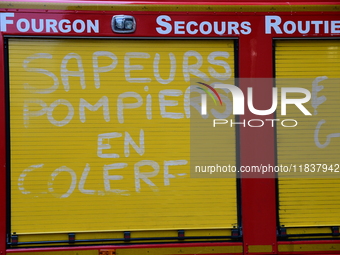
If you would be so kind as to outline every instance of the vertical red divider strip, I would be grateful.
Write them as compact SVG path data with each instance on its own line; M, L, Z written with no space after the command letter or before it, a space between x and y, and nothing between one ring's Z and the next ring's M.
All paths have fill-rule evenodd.
M6 159L7 154L6 149L6 101L5 76L6 78L5 69L5 62L6 64L5 58L4 39L2 34L0 34L0 45L3 47L0 47L0 73L3 75L0 75L0 114L1 118L0 127L0 195L0 241L0 254L5 254L6 252L7 218L6 219L7 207L7 188Z
M266 178L248 178L249 174L242 174L241 185L241 201L244 254L249 254L248 249L250 245L272 245L272 253L277 253L276 220L276 185L275 174L270 173L265 175L259 175ZM245 104L247 104L246 95L248 82L243 82L241 78L273 78L273 60L272 37L263 34L259 31L251 34L246 37L241 37L239 45L239 65L240 87L245 96ZM251 166L270 165L274 166L275 162L275 144L274 129L270 123L265 122L264 126L259 128L246 126L244 127L240 126L240 166ZM256 109L263 110L270 108L272 97L272 91L273 81L261 84L257 84L253 88L254 105ZM240 116L240 121L252 119L274 119L274 115L262 116L258 116L251 113L245 105L245 114ZM252 23L256 27L260 27L264 24L257 24ZM256 23L262 23L258 19Z

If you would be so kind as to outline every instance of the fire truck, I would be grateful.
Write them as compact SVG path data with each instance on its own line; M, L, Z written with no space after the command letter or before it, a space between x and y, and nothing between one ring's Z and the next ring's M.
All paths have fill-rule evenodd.
M20 1L0 1L0 90L1 134L0 195L0 254L23 255L73 255L276 254L340 254L340 5L338 1L211 1L153 1L38 0Z

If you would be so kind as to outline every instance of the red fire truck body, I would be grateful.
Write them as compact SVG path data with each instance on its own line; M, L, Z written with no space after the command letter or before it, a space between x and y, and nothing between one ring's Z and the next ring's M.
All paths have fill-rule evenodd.
M340 182L338 177L340 142L338 97L340 93L339 83L322 83L327 79L340 77L340 4L336 2L321 2L175 1L32 1L0 1L0 26L1 118L0 223L0 254L165 254L340 254L339 226ZM224 128L229 145L223 153L240 172L233 178L190 178L189 163L190 159L189 118L186 94L194 78L207 83L215 81L236 84L246 96L249 85L243 78L253 78L253 100L255 109L269 109L272 104L274 86L282 94L282 86L272 78L311 78L309 85L296 84L312 92L306 107L313 116L301 118L295 112L290 116L290 107L286 116L279 112L258 116L246 106L244 114L228 120ZM334 178L280 178L275 167L297 172L329 171ZM298 123L296 129L290 128L292 119ZM255 175L250 169L260 169Z

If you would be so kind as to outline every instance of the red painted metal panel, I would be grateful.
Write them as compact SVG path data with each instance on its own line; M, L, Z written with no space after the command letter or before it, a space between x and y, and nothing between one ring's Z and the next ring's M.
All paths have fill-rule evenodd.
M336 34L332 29L332 21L339 19L337 14L332 13L297 13L293 16L289 13L232 13L228 12L224 13L182 12L157 13L155 12L125 11L124 14L128 15L132 15L136 18L137 27L135 32L130 34L118 34L113 32L111 28L111 22L112 16L122 14L122 11L106 12L82 11L55 11L35 10L31 12L18 11L14 9L6 9L7 16L3 18L3 24L1 27L3 35L49 36L70 36L93 37L97 36L118 37L159 37L163 38L170 37L186 37L190 38L201 37L238 37L248 41L249 47L246 48L247 54L257 54L261 61L266 57L255 51L253 50L261 50L260 42L258 38L266 38L271 41L271 37L282 37L286 38L293 37L335 37L339 36L339 30L336 26ZM268 71L268 67L258 61L252 63L247 72L244 66L241 71L250 73L245 77L256 77L248 75L255 73L263 78L269 76L265 75ZM324 21L327 27L325 30L323 25L318 26L310 25L310 31L305 33L299 33L297 26L298 21L302 23L305 30L305 22L310 20L320 21ZM239 28L229 29L222 35L215 31L215 21L217 25L217 30L221 30L222 22L237 22ZM271 20L272 24L279 22L278 28L275 24L265 34L266 16L270 25L270 16L277 17L277 20ZM269 49L265 48L261 53L266 55ZM51 20L55 22L55 25L51 25ZM292 23L296 25L292 31ZM43 24L42 29L40 26L40 20ZM250 52L250 46L254 49ZM285 26L285 22L290 24ZM262 70L265 74L260 74ZM38 18L36 12L39 12ZM34 25L32 20L35 20Z
M262 174L249 174L247 173L242 175L241 187L242 201L242 220L244 240L244 251L247 252L249 245L273 245L273 250L277 252L276 237L276 208L275 185L275 179L273 173L266 174L264 179ZM256 32L253 37L245 37L240 39L239 53L240 71L240 78L272 78L272 38ZM274 166L274 129L269 125L265 125L261 128L243 127L240 128L240 157L242 166L256 166L269 164ZM272 91L273 84L269 82L253 84L254 90L254 98L262 99L254 102L257 109L269 109L271 105ZM244 116L242 116L240 121L251 119L274 119L273 115L263 116L256 116L247 111ZM247 84L240 83L240 87L245 93ZM259 28L262 24L258 23Z
M280 5L304 5L317 4L324 5L333 4L337 2L331 1L323 2L319 0L302 1L298 0L294 0L287 2L280 0L261 1L249 0L215 0L211 2L204 0L188 0L184 1L178 0L166 0L162 1L156 0L150 0L146 1L144 0L124 1L120 1L104 0L100 1L92 0L87 1L85 0L63 0L56 2L62 3L66 3L70 4L75 3L80 4L96 4L96 5L112 3L113 4L160 4L196 4L194 5L201 4L205 4L209 5L213 4L236 5L234 4L247 5L271 5L275 4ZM30 0L24 2L46 2L46 0ZM10 2L23 2L20 0L13 0Z
M79 33L72 31L67 33L48 31L37 33L31 30L24 32L18 31L16 27L9 26L7 31L3 33L8 35L71 36L91 36L156 37L217 37L216 33L206 35L199 32L193 35L185 34L175 34L173 29L169 34L158 34L154 28L158 26L156 20L159 15L167 15L172 17L171 25L176 21L188 22L193 20L199 23L207 20L220 22L228 19L239 22L248 21L252 23L252 33L244 35L232 33L222 37L239 37L239 74L241 78L273 78L273 56L272 43L273 37L302 37L299 33L285 34L272 33L268 35L264 34L265 19L263 15L278 15L282 18L282 22L288 21L311 20L330 20L339 19L339 15L332 13L278 13L272 14L256 13L171 13L139 12L124 12L124 14L132 14L136 17L138 25L136 33L119 35L112 32L110 25L112 16L123 12L67 11L53 11L44 14L44 10L34 10L39 13L39 18L46 18L59 20L66 19L73 21L77 19L86 19L99 20L101 25L99 32ZM244 174L241 183L242 227L244 238L244 252L247 253L249 245L272 245L275 253L277 253L276 224L276 190L274 174L270 173L263 178L246 178L251 176ZM274 130L269 124L261 128L240 127L240 165L247 166L266 164L275 165L275 147ZM1 120L0 129L0 169L0 253L5 254L6 244L6 142L5 122ZM226 1L202 2L191 0L185 2L172 0L159 2L151 0L147 2L137 1L122 1L109 3L132 4L192 4L193 2L203 4L250 4L254 5L267 4L287 4L280 1L261 2L239 1ZM257 109L268 109L271 104L271 89L273 84L268 82L254 86L255 105ZM200 244L173 244L139 245L132 246L138 248L149 247L172 247L241 245L237 243L202 243ZM79 250L79 247L61 247L57 248L11 249L6 253L34 251L40 252L49 251ZM1 75L0 110L0 119L5 120L5 87L3 75ZM6 10L15 13L14 22L22 18L29 19L36 18L36 13L18 12L14 10ZM338 241L309 241L279 242L279 244L307 244L338 243ZM246 114L239 120L275 118L273 115L261 117L253 115L247 110ZM310 33L303 37L339 37L339 35L321 32L322 33ZM107 4L110 1L62 1L68 3ZM4 75L4 49L0 46L0 73ZM104 248L119 248L115 246L94 246L92 247L82 247L81 250L94 250ZM339 4L339 2L324 2L310 1L309 3L324 5L331 4ZM246 95L246 88L248 84L241 82L240 87ZM306 2L293 1L288 4L306 4ZM3 37L0 36L0 45L3 45ZM122 249L132 247L130 246L118 246ZM336 254L329 251L321 254ZM312 254L306 252L300 254Z

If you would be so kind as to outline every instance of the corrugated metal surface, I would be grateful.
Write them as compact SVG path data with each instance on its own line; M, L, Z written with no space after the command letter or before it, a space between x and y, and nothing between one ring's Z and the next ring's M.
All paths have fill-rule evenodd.
M287 227L310 226L331 226L340 224L339 212L340 206L340 171L337 166L340 162L340 81L332 78L340 78L340 40L287 40L276 42L275 59L277 78L294 78L295 84L287 83L282 79L277 82L277 88L281 88L289 85L308 89L312 95L311 100L304 105L313 116L305 116L294 105L287 107L287 116L280 116L278 111L277 118L294 119L298 121L298 126L293 128L287 128L277 125L277 146L278 164L295 167L296 171L289 180L281 174L279 180L279 212L280 224ZM329 178L318 178L318 174L325 171ZM299 98L304 97L300 93Z
M40 233L139 230L204 229L231 228L237 224L236 199L236 179L190 179L189 165L190 161L190 126L187 110L188 106L184 96L189 86L191 78L203 77L207 83L212 78L218 79L228 72L232 81L234 70L234 49L232 41L222 40L109 40L42 39L9 39L10 95L11 210L11 231L20 234ZM229 128L230 150L225 152L232 162L236 163L235 140L235 128ZM217 52L224 52L220 57Z

